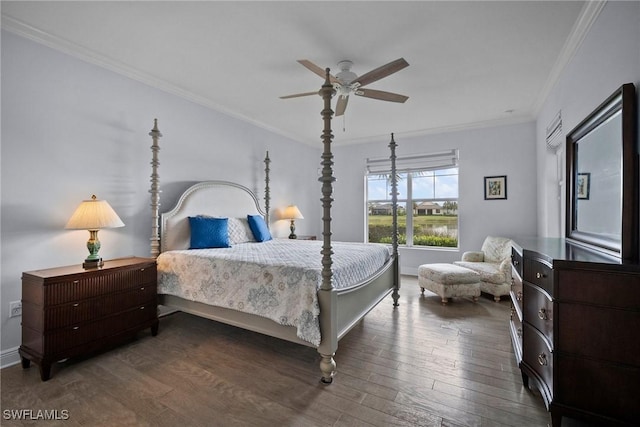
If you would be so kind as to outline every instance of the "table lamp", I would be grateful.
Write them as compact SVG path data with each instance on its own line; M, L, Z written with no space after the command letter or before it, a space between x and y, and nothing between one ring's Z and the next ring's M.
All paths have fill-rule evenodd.
M90 235L87 245L90 254L84 261L83 266L85 269L101 267L104 264L102 259L98 254L101 245L98 239L98 230L105 228L112 228L123 227L124 224L106 200L98 200L95 195L92 195L91 200L84 200L78 207L66 225L65 229L85 229L89 231Z
M284 211L282 215L282 219L288 219L291 221L290 228L290 232L289 239L296 239L297 237L295 233L295 227L294 220L297 219L304 219L304 218L297 206L293 205L289 205Z

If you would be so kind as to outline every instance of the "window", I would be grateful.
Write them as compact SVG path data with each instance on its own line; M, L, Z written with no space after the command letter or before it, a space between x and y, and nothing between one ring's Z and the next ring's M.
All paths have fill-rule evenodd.
M444 152L406 157L397 159L398 209L398 221L399 243L408 247L458 247L458 184L457 149ZM369 242L391 243L392 233L392 211L390 159L368 160L366 179L367 229Z

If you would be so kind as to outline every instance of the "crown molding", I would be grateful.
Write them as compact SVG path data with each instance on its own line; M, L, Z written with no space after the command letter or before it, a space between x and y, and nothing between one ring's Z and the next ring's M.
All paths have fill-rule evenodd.
M575 55L585 38L593 24L606 4L607 0L597 1L586 1L582 9L580 14L573 27L554 66L549 74L547 80L536 101L532 107L532 111L537 115L541 110L552 89L556 84L565 68Z

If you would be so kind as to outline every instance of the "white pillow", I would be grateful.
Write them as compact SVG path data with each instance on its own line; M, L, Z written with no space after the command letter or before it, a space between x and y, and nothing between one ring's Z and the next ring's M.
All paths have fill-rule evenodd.
M247 218L228 218L228 227L229 241L231 245L248 242L255 242L255 239L249 225Z

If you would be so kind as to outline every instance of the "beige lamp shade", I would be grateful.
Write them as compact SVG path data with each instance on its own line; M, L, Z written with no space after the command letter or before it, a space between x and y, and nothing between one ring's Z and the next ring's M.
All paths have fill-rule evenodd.
M304 219L304 218L297 206L293 205L289 205L284 211L282 215L282 219Z
M64 228L69 229L98 230L105 228L113 228L122 227L125 225L107 201L103 200L98 200L94 194L90 200L84 200L78 207Z
M297 206L293 205L289 205L282 213L282 219L290 220L290 231L289 239L296 239L297 237L295 233L295 226L294 219L303 219L303 216Z

